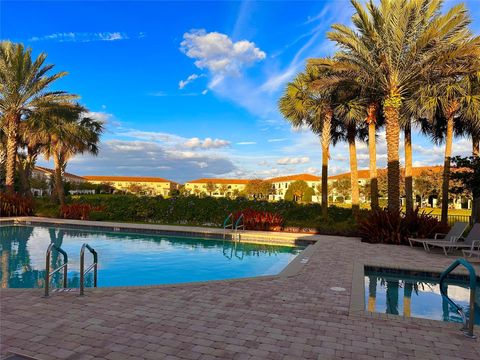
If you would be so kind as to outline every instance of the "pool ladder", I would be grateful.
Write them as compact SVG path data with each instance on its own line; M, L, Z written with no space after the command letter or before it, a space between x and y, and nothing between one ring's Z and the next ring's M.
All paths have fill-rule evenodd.
M240 235L239 230L245 230L244 218L244 214L242 212L239 217L234 221L233 213L230 213L224 221L223 226L223 239L227 238L226 237L227 229L231 229L232 231L232 240L236 241L240 241Z
M444 270L440 276L439 286L442 297L457 311L462 318L463 324L463 328L461 329L464 333L464 335L475 340L476 336L473 334L475 318L475 306L476 284L476 275L475 270L471 264L465 259L457 259L449 266ZM463 308L450 299L447 294L446 284L444 282L450 273L460 265L463 265L468 270L469 274L470 300L469 303L469 315L466 314Z
M63 288L66 289L68 284L68 255L62 248L52 243L48 247L46 253L46 261L45 284L45 289L44 296L48 298L50 290L50 282L51 276L63 269ZM85 243L82 246L80 253L80 296L84 296L85 275L93 269L93 287L97 287L98 254L94 249ZM51 254L53 249L63 255L63 264L52 271L50 270L51 264ZM85 249L88 249L93 256L93 262L85 271L85 264L84 259Z

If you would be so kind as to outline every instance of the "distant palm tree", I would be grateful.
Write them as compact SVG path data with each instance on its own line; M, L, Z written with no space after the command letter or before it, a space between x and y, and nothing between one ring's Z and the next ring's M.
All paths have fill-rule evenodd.
M37 142L41 144L43 153L47 159L53 158L55 167L54 180L55 191L54 193L61 205L64 205L65 199L62 176L70 158L77 154L82 154L86 152L96 155L98 152L98 144L103 130L103 126L100 122L85 116L87 110L83 107L77 104L74 106L68 103L64 107L61 103L56 109L33 116L29 123L31 127L34 131Z
M428 0L412 0L382 1L377 5L372 0L368 1L365 7L356 0L351 0L356 12L353 18L354 29L344 25L334 25L328 37L340 46L341 51L336 54L335 59L349 66L356 71L366 74L375 79L365 85L375 84L375 89L381 93L386 129L388 172L388 208L392 211L398 211L400 207L400 188L399 139L401 120L401 110L404 99L410 96L420 87L429 83L435 83L439 78L452 77L470 72L474 66L474 59L478 58L480 39L471 37L468 27L470 21L467 10L464 5L457 5L445 14L441 14L442 1Z
M436 141L445 141L445 148L443 178L442 189L442 213L441 222L448 223L448 210L450 175L451 171L450 166L452 154L453 138L455 132L459 135L466 134L472 136L472 143L475 144L475 138L480 134L480 86L478 86L478 74L472 74L459 78L455 81L448 79L442 81L438 81L434 86L425 86L420 88L417 92L414 97L420 105L420 111L429 123L428 132ZM473 145L473 151L475 151L475 145Z
M66 75L66 72L60 72L52 75L48 75L54 65L44 65L46 54L42 53L33 61L30 48L25 49L22 44L16 44L4 40L0 45L0 124L6 135L6 187L8 192L13 192L14 178L15 174L19 131L20 123L27 119L31 114L43 109L55 107L58 102L70 101L77 96L60 91L49 91L49 86L58 79Z

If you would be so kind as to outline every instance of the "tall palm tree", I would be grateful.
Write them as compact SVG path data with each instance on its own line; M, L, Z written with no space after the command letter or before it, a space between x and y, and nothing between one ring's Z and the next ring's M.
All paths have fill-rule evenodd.
M400 206L400 187L399 140L401 115L400 111L404 99L421 86L429 82L435 83L436 78L451 77L471 71L474 58L478 56L480 39L471 37L468 27L470 21L465 5L457 5L445 14L440 13L442 2L437 0L415 0L381 1L378 5L372 0L368 1L365 7L356 0L351 0L356 12L353 18L354 30L344 25L334 25L328 37L337 43L341 50L336 54L336 59L349 65L358 72L362 72L374 78L372 82L382 94L382 102L386 128L388 171L388 208L392 211L398 211Z
M66 71L50 75L53 65L45 65L46 54L42 53L33 61L30 48L26 48L21 44L16 44L4 40L0 45L0 117L3 121L2 125L6 134L6 187L8 192L13 192L14 177L15 173L19 131L20 123L26 119L33 113L42 108L54 107L56 103L71 100L76 97L61 91L49 91L49 86L58 79L66 75Z
M70 158L77 154L82 154L86 152L96 155L98 152L98 145L103 129L102 123L85 116L86 112L85 108L77 104L74 107L69 104L60 104L56 109L42 113L38 116L34 116L30 122L31 126L35 130L38 142L43 143L43 153L47 159L53 158L55 168L54 177L55 195L61 205L64 205L65 199L62 176Z
M366 109L364 100L357 96L360 90L355 83L348 81L338 83L335 92L336 103L335 106L335 116L344 123L346 130L346 139L349 148L350 168L350 177L352 196L352 210L355 217L357 215L360 208L360 192L358 180L358 168L356 144L357 138L363 139L360 131L359 125L364 124L363 119L365 119Z
M322 81L316 82L317 88L335 89L335 87L340 87L354 89L356 93L354 96L362 100L363 106L366 106L366 113L365 122L368 127L368 141L370 165L369 164L370 174L370 186L371 208L374 209L378 208L378 185L376 159L376 131L378 126L381 125L383 120L378 111L379 107L378 105L380 97L378 93L372 90L376 86L365 86L365 84L372 81L371 77L346 63L341 62L336 59L324 58L318 59L310 59L307 63L311 66L320 68L326 73ZM356 118L355 121L360 121Z
M322 216L326 218L328 209L328 172L329 150L330 144L337 139L332 134L334 130L333 121L333 110L328 93L320 92L313 89L311 85L313 81L318 80L320 75L315 73L310 67L310 73L305 72L300 74L291 82L287 86L283 95L279 101L279 110L288 121L296 128L307 126L315 134L320 136L322 152L322 185L321 189L322 195Z

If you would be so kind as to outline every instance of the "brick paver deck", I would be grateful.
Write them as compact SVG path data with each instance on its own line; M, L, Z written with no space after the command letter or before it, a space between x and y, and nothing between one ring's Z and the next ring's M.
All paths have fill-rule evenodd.
M343 358L366 359L379 358L402 359L407 358L430 359L480 359L480 339L469 340L460 333L458 324L390 316L386 317L349 314L354 263L383 264L441 270L453 260L440 254L427 254L423 250L406 247L374 245L365 244L355 239L322 236L315 245L309 261L297 275L289 277L272 277L234 281L219 281L210 283L121 289L88 289L84 298L71 293L55 294L48 299L42 298L40 289L21 290L9 289L1 291L1 355L10 350L43 359L203 359L334 359ZM336 292L329 289L334 286L347 288L345 292Z

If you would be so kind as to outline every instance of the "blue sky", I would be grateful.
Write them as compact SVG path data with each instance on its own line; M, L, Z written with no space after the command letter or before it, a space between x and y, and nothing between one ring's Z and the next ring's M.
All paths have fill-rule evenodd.
M321 157L318 139L308 131L294 131L276 110L276 104L286 83L303 68L306 58L332 55L334 47L324 36L332 23L349 23L352 10L347 0L325 1L320 1L168 2L88 1L84 2L62 1L47 2L3 1L0 6L0 38L20 42L32 47L34 54L45 52L57 71L65 70L70 73L56 84L57 88L78 94L94 116L106 122L107 130L102 139L99 157L78 156L69 163L67 171L83 175L141 175L160 176L180 181L201 177L267 177L302 172L319 173ZM414 160L416 165L441 164L443 147L434 146L426 139L416 134L414 138ZM348 153L344 143L332 149L331 174L348 171ZM480 11L477 0L467 2L474 22L472 26L478 34L480 27ZM366 144L358 144L359 167L364 168L369 164ZM454 153L467 153L472 147L467 139L456 139ZM383 167L386 157L384 138L381 132L378 147L378 163ZM453 0L446 3L446 7L458 2ZM50 165L41 158L39 164Z

